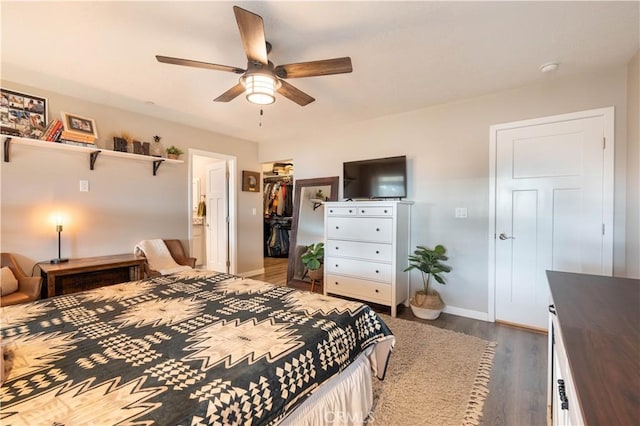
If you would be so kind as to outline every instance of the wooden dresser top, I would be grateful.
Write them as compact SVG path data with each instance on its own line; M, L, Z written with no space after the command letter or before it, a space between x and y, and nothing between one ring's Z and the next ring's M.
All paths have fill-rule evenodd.
M565 349L586 425L631 425L640 422L640 280L571 273L546 271Z

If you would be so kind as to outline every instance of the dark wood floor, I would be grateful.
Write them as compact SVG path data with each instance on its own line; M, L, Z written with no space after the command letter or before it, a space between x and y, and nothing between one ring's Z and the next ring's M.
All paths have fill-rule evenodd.
M546 425L547 339L547 335L503 324L485 322L443 313L437 320L429 321L416 318L409 309L399 306L398 318L415 321L497 342L490 384L490 392L484 406L484 412L481 425L529 426ZM265 274L253 278L281 285L286 282L286 269L287 259L265 258ZM377 310L390 314L389 308L373 307Z

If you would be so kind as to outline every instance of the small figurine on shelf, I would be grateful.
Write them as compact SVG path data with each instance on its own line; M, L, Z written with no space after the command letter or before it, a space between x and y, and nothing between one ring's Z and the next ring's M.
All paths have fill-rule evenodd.
M178 159L181 154L182 156L183 152L183 151L173 145L166 149L168 159Z
M150 154L155 157L162 157L162 150L163 152L162 146L160 142L161 138L162 137L157 135L152 137L154 141L151 147L150 148Z

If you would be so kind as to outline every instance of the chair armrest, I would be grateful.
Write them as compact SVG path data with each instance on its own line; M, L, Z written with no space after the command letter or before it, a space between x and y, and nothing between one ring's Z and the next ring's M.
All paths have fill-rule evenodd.
M145 260L144 265L144 271L145 277L156 277L161 275L158 271L152 270L149 265L148 261Z
M188 257L190 258L185 258L185 263L182 265L190 266L191 268L195 268L196 263L197 259L192 257Z
M41 293L42 277L31 277L23 276L18 279L18 291L28 295L30 301L34 301L40 298Z

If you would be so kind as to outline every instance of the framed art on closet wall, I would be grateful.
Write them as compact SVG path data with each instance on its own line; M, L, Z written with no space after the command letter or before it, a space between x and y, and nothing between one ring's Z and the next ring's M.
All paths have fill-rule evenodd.
M260 172L244 171L242 173L242 191L255 192L260 192L260 183L259 185Z

